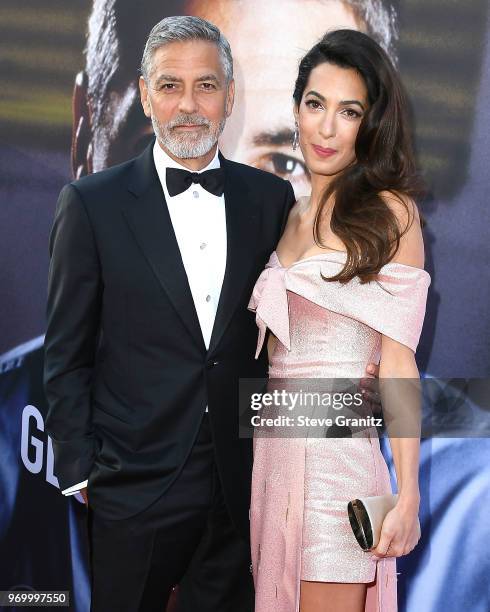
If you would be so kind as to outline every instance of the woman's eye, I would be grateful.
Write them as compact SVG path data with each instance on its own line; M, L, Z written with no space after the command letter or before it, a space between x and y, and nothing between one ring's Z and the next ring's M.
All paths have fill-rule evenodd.
M345 109L344 112L349 118L356 118L361 117L361 114L358 112L352 109Z
M315 100L309 100L305 103L309 108L316 109L321 107L321 106L319 102Z

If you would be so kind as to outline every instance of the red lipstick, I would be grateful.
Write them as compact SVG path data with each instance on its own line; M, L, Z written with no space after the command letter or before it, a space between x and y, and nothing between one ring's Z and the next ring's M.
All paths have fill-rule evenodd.
M333 155L337 152L337 150L330 148L324 148L318 145L312 145L312 147L317 154L319 156L324 158L329 157Z

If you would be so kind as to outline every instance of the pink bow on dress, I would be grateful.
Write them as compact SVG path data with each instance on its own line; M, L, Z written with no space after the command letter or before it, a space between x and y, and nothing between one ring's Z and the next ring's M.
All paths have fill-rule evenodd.
M262 349L267 329L268 327L283 345L290 351L289 306L287 292L284 278L287 271L283 268L274 267L267 264L256 283L247 309L256 312L256 323L259 330L257 347L255 358L257 359Z

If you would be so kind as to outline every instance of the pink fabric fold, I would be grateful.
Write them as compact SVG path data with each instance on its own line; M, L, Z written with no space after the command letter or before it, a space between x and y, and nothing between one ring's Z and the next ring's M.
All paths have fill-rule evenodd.
M255 358L257 359L263 347L267 328L271 330L281 343L290 351L289 309L287 292L284 278L285 269L274 267L268 265L257 281L247 308L256 313L256 321L258 329L258 340Z
M415 351L421 334L430 276L425 270L395 262L383 266L377 280L363 285L357 278L344 285L337 282L327 282L321 278L321 274L327 277L339 272L346 254L342 252L332 252L306 258L295 263L287 268L283 267L274 251L266 267L258 278L247 309L255 312L258 329L257 358L263 346L267 329L271 330L287 349L291 349L288 290L332 311L345 315L361 322L405 345Z

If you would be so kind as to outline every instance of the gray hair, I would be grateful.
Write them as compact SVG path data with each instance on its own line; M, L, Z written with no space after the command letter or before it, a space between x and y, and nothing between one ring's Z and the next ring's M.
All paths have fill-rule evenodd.
M233 77L233 62L230 45L227 40L215 25L201 18L193 16L171 16L163 19L153 27L146 42L141 63L141 74L147 82L152 71L152 62L155 51L161 47L170 43L194 40L200 40L212 42L217 46L222 66L228 84Z

